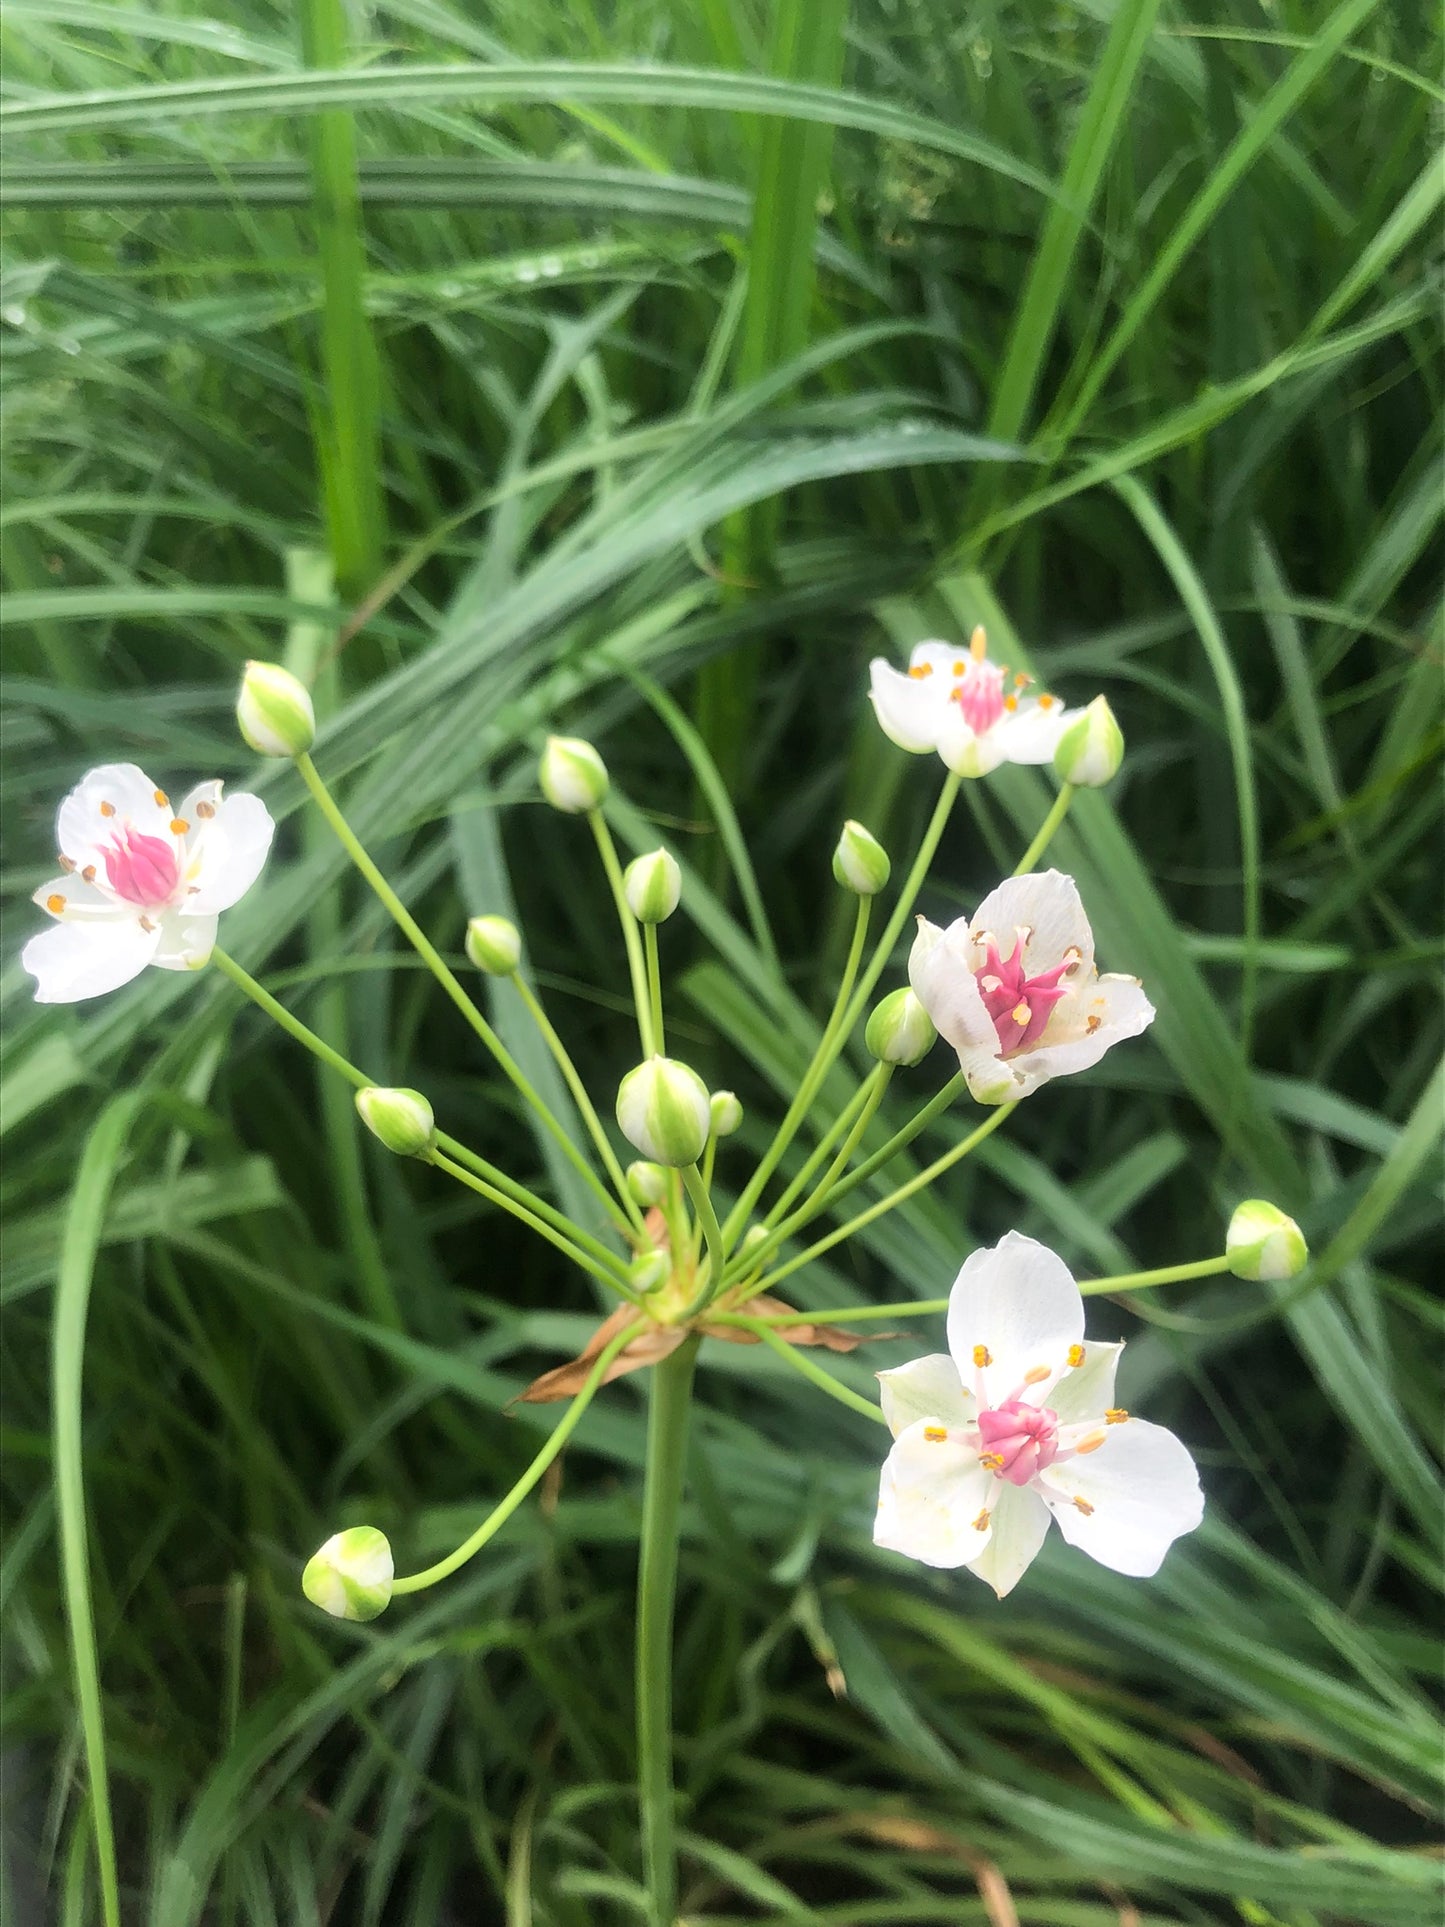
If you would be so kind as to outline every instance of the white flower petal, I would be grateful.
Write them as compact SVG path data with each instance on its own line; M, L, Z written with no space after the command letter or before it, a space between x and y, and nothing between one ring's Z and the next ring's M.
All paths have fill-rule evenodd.
M1085 1340L1083 1344L1084 1360L1078 1367L1071 1369L1045 1396L1044 1402L1053 1410L1062 1424L1072 1424L1089 1420L1103 1421L1103 1414L1115 1405L1114 1385L1118 1359L1123 1349L1123 1342L1111 1343Z
M1157 1571L1172 1540L1198 1526L1203 1514L1203 1496L1194 1462L1184 1445L1168 1430L1145 1421L1130 1419L1107 1427L1104 1443L1093 1452L1054 1463L1040 1475L1039 1483L1066 1540L1112 1570L1131 1576L1148 1576Z
M1142 1033L1153 1022L1156 1012L1136 978L1107 974L1079 985L1077 993L1059 1002L1039 1043L1010 1062L1030 1079L1030 1088L1050 1078L1087 1069L1099 1061L1114 1044ZM1091 1031L1086 1027L1092 1019L1098 1019Z
M987 1540L989 1522L976 1523L985 1512L996 1480L979 1465L977 1451L950 1436L942 1419L934 1416L911 1425L896 1440L882 1470L874 1542L934 1567L955 1568L977 1558Z
M957 1367L948 1353L925 1356L877 1374L882 1409L895 1438L918 1420L934 1416L950 1427L965 1427L973 1418L977 1402L962 1385Z
M1000 1599L1011 1591L1036 1556L1046 1537L1051 1517L1050 1508L1035 1490L996 1479L994 1483L990 1537L980 1557L969 1562L970 1570L993 1587Z
M949 701L939 719L936 745L941 758L953 774L972 779L987 775L1004 760L997 727L977 734L965 719L960 704Z
M187 908L166 913L161 920L158 943L152 961L159 967L175 971L193 971L202 968L208 961L216 939L218 920L216 915L194 914Z
M946 689L939 689L937 676L915 678L896 670L880 657L870 663L870 698L884 733L899 747L911 753L924 753L935 748L940 720L947 708Z
M138 918L118 914L105 919L58 923L30 940L22 950L21 966L35 978L37 1003L71 1003L102 995L134 979L152 959L160 940L159 928L143 929Z
M131 764L104 765L90 771L62 802L57 816L57 839L60 852L81 869L98 860L103 849L110 844L113 832L129 824L140 833L170 840L171 805L169 799L138 766Z
M1028 1372L1044 1367L1051 1372L1064 1364L1071 1347L1083 1340L1084 1306L1075 1282L1061 1258L1036 1241L1011 1230L994 1248L975 1251L962 1266L951 1292L947 1324L948 1347L965 1383L975 1384L981 1369L984 1373L984 1395L991 1404L1001 1404L1016 1394Z
M269 853L276 826L261 799L248 794L219 799L220 784L201 787L216 790L215 815L207 819L198 814L188 835L184 874L189 894L186 905L190 912L212 914L233 906L257 879Z
M933 639L923 641L915 645L910 654L910 668L927 668L940 679L949 692L967 661L967 652L954 643Z
M993 932L1005 957L1013 947L1015 929L1025 925L1033 932L1025 953L1025 967L1031 976L1047 971L1063 960L1066 950L1075 949L1081 953L1080 973L1087 975L1094 960L1093 935L1073 878L1052 870L1008 879L986 897L968 923L970 932Z
M77 873L53 878L32 893L32 901L61 922L90 921L105 918L133 919L137 913L134 907L120 903L108 890L87 882Z
M1027 699L998 723L992 733L998 738L1001 756L1010 763L1035 765L1050 762L1067 728L1083 714L1082 710L1066 711L1062 703L1055 699L1046 704L1037 699Z
M959 1052L982 1053L990 1058L997 1057L998 1036L996 1028L984 1005L973 969L973 949L969 939L967 921L959 920L944 930L921 917L909 960L910 985L941 1036Z

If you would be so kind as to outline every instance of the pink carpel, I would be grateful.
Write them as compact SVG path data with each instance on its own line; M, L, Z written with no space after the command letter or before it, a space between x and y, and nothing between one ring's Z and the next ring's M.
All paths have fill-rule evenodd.
M1004 713L1006 706L1003 691L1004 671L984 658L974 655L967 660L961 679L952 692L952 699L958 703L967 724L976 735L981 735L996 725Z
M113 833L112 845L102 851L109 883L118 896L137 905L158 906L170 902L179 881L179 865L174 847L163 839L139 833L128 826Z
M1019 932L1012 955L1002 960L996 941L990 934L985 941L985 960L975 973L982 999L998 1035L1001 1055L1008 1057L1039 1041L1054 1006L1067 994L1060 981L1074 970L1079 958L1073 953L1052 969L1032 977L1025 975L1024 956L1027 933Z
M984 1461L999 1477L1021 1487L1029 1484L1058 1454L1058 1419L1053 1409L1033 1406L1020 1399L1013 1399L996 1408L980 1410L977 1419Z

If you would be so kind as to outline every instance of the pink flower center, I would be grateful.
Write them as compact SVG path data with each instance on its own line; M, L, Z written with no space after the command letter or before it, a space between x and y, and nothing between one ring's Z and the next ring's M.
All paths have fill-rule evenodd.
M1015 1398L996 1408L980 1410L977 1421L981 1440L983 1464L999 1477L1022 1487L1055 1460L1058 1452L1058 1419L1052 1408L1035 1407Z
M983 734L999 721L1006 707L1003 691L1004 673L998 666L979 656L969 656L960 681L952 691L952 700L958 703L966 722L975 734Z
M102 851L108 879L117 895L137 905L154 906L165 904L171 899L179 879L179 867L174 847L161 838L138 833L128 826L113 833L112 846Z
M1079 958L1077 951L1068 952L1063 961L1052 969L1031 977L1025 973L1024 954L1028 933L1020 931L1010 957L1001 959L995 937L985 936L985 960L975 973L984 1004L995 1025L1002 1055L1008 1057L1034 1044L1040 1038L1055 1004L1067 993L1059 982L1076 968Z

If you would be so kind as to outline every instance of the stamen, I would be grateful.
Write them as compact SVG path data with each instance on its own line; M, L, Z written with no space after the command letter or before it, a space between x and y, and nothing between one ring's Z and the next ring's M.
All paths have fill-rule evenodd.
M1016 711L1018 707L1018 701L1016 695L1010 694L1003 697L1003 706L1005 710L1011 713Z
M969 651L974 661L981 662L985 659L987 650L987 642L986 631L982 625L977 625L970 636Z
M87 865L81 872L82 878L86 883L94 883L97 873L96 865Z
M1084 1344L1076 1343L1070 1347L1067 1357L1067 1363L1072 1368L1077 1368L1083 1364L1086 1356Z
M169 808L169 799L165 792L157 788L153 793L154 800L158 808Z
M948 1435L946 1428L934 1426L925 1426L923 1434L924 1439L931 1443L946 1442Z
M174 818L169 826L172 833L179 836L187 834L190 828L189 822L182 818Z
M994 975L987 975L979 978L980 987L986 994L993 994L1003 988L1002 980Z
M986 1345L978 1344L973 1349L973 1362L976 1367L983 1368L992 1364L991 1354Z
M76 863L61 852L56 858L61 870L67 874L73 873L76 868Z
M990 1515L989 1509L985 1506L972 1523L973 1529L981 1533L989 1529Z
M206 820L213 818L216 814L215 805L206 801L202 801L196 805L196 816Z
M1079 1496L1075 1495L1071 1501L1078 1511L1085 1516L1092 1516L1095 1509L1093 1504Z
M1038 698L1039 706L1046 710L1052 708L1057 700L1053 695L1045 693Z
M141 928L148 933L153 932L156 928L155 922L143 915L138 920Z
M996 1453L989 1453L981 1455L979 1463L982 1468L992 1472L1002 1470L1004 1463L1003 1455Z
M913 679L922 680L928 678L933 672L933 666L929 661L910 667L907 673ZM203 810L208 806L202 805Z
M1024 1375L1023 1384L1028 1385L1040 1383L1052 1376L1052 1368L1042 1364L1028 1370Z
M1106 1423L1110 1425L1120 1424L1127 1421L1130 1415L1125 1408L1111 1408L1106 1410L1105 1417Z
M1088 1435L1074 1445L1074 1451L1078 1454L1086 1454L1098 1449L1106 1440L1106 1434L1101 1430Z
M1022 1028L1026 1028L1030 1021L1032 1014L1030 1007L1026 1000L1021 1000L1010 1012L1011 1020Z
M1066 974L1070 974L1077 969L1082 961L1082 953L1078 946L1070 945L1063 954L1062 961Z
M52 914L58 916L63 912L66 904L66 897L60 893L52 893L46 897L46 908Z
M955 660L952 667L952 673L955 678L961 678L965 674L967 665L964 660Z
M1101 1026L1103 1021L1098 1015L1089 1015L1086 1020L1086 1032L1090 1035L1094 1034Z
M102 816L108 818L114 816L116 812L115 806L111 803L107 801L102 801L99 805L99 811Z

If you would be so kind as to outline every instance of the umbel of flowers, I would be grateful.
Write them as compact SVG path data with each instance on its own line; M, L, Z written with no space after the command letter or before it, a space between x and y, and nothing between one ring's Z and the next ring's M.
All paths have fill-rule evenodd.
M205 779L173 796L131 763L92 769L60 803L54 876L34 893L49 922L21 956L41 1002L75 1002L120 988L146 968L216 972L354 1087L358 1114L380 1143L468 1188L548 1242L565 1272L589 1273L617 1302L578 1357L544 1373L521 1397L569 1404L532 1463L462 1544L427 1568L398 1575L385 1535L363 1523L332 1532L301 1575L305 1597L334 1618L361 1622L447 1578L486 1546L536 1486L605 1383L648 1369L651 1399L638 1610L638 1772L643 1858L652 1927L671 1927L676 1915L675 1842L666 1711L677 1514L692 1377L702 1341L768 1348L810 1385L893 1434L882 1468L874 1536L880 1547L936 1568L966 1567L1002 1596L1018 1584L1050 1531L1113 1570L1146 1579L1203 1514L1203 1492L1186 1446L1121 1403L1114 1380L1123 1346L1086 1338L1081 1291L1059 1256L1015 1231L981 1251L959 1226L961 1265L947 1299L868 1308L893 1323L946 1311L946 1349L879 1372L880 1404L863 1398L802 1351L850 1352L864 1342L841 1308L799 1311L776 1294L788 1278L946 1173L1032 1097L1148 1029L1155 1011L1137 977L1099 970L1087 910L1071 877L1038 866L1078 787L1100 787L1120 769L1124 740L1104 698L1075 709L991 660L981 629L966 643L922 642L904 670L874 662L870 697L884 732L909 753L937 753L947 772L931 821L900 883L883 844L859 822L844 824L831 858L834 878L854 901L854 935L828 1018L781 1122L741 1151L742 1105L668 1050L657 927L687 901L687 877L671 851L644 852L623 868L606 813L612 781L597 748L579 737L548 737L536 771L542 798L565 817L583 818L614 899L636 1027L611 1091L592 1096L523 968L523 937L513 922L481 903L467 925L466 958L481 978L513 984L575 1100L580 1134L559 1121L363 846L312 759L316 725L308 691L278 664L248 664L236 704L240 733L260 755L291 760L319 813L470 1030L588 1188L595 1215L582 1224L448 1132L424 1091L383 1084L337 1054L218 944L218 918L258 882L275 830L263 802ZM1006 762L1053 765L1061 787L1018 871L945 928L919 917L903 982L876 997L924 884L960 785ZM1268 1283L1293 1277L1308 1260L1299 1227L1269 1202L1248 1198L1237 1209L1220 1254L1086 1286L1117 1294L1222 1272ZM862 1148L900 1070L925 1065L941 1036L958 1068L868 1156ZM880 1195L888 1166L928 1123L957 1114L956 1140L922 1172ZM859 1032L870 1067L836 1116L819 1105L825 1082ZM892 891L881 931L870 920Z

